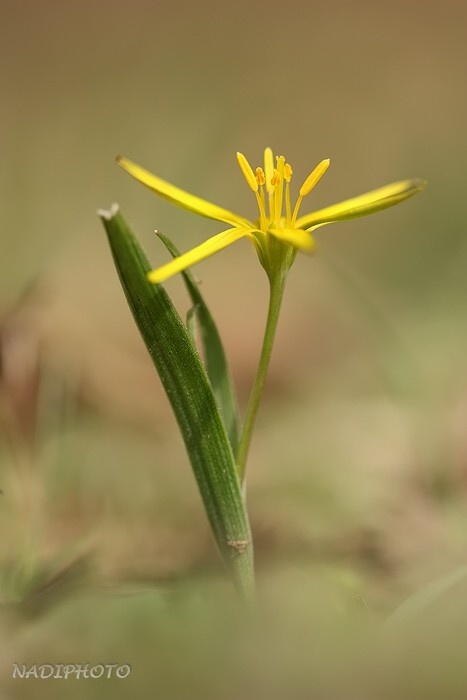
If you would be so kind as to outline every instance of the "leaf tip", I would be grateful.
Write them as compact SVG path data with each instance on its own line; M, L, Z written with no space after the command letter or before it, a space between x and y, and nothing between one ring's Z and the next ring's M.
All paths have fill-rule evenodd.
M416 190L421 190L427 187L428 183L428 181L424 179L420 178L414 180L414 186L418 189Z
M102 209L98 209L97 212L98 216L103 219L109 221L119 212L119 206L117 203L113 203L108 210Z

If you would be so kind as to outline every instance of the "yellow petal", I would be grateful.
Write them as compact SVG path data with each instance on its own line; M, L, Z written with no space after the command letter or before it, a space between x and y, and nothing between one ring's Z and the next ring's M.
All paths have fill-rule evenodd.
M309 194L323 176L328 168L330 164L330 159L325 159L320 162L308 176L303 184L300 189L299 193L301 197L305 197L308 193Z
M427 185L426 181L419 179L413 179L394 183L367 193L298 218L295 225L302 229L308 229L322 224L364 216L399 203L421 191Z
M241 153L237 151L237 159L238 163L247 182L250 188L255 192L257 192L259 187L257 179L248 161L245 156Z
M269 233L301 250L306 251L310 251L314 249L315 245L315 241L310 234L300 229L293 229L282 228L278 229L269 229Z
M273 185L271 184L271 180L273 176L274 166L274 162L272 149L269 147L267 147L264 152L264 170L266 181L266 189L268 193L273 193L274 189Z
M257 229L248 228L233 228L220 233L210 238L202 244L183 254L175 258L168 263L148 273L148 280L153 283L159 283L163 282L172 276L202 261L232 244L241 238L250 234Z
M173 203L178 205L183 208L205 217L225 222L233 226L250 227L251 222L231 212L187 192L163 180L131 161L120 156L116 158L119 165L139 181L162 197Z

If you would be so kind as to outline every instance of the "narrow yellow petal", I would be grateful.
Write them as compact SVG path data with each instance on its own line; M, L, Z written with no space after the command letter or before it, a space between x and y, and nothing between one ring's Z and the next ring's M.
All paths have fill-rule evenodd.
M202 216L224 222L234 226L251 227L251 222L229 211L189 193L165 181L146 170L135 163L123 157L119 156L117 159L118 164L131 175L154 192L171 202L185 209Z
M298 218L295 225L303 230L327 223L355 218L367 215L399 203L421 191L427 185L426 181L419 179L413 179L394 183L342 202Z
M295 229L279 228L277 229L270 229L269 232L277 238L294 246L294 247L304 251L309 251L313 250L315 246L315 242L312 236L308 233L300 229Z
M247 182L249 186L254 192L258 192L258 182L256 177L248 161L245 156L241 153L237 151L237 159L238 163Z
M299 193L301 197L305 197L316 185L325 173L328 168L330 164L330 159L325 159L320 162L308 176L303 184L300 189Z
M193 249L175 258L168 263L148 273L148 280L153 283L161 283L176 274L202 261L232 244L241 238L250 234L257 229L247 228L233 228L217 234Z
M274 166L273 152L271 148L267 147L264 152L264 169L266 181L266 189L268 193L272 193L275 187L270 183L273 176Z

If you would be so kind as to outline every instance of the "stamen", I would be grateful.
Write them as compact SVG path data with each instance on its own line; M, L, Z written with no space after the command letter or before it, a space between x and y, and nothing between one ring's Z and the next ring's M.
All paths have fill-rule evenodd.
M245 156L241 153L237 151L237 159L238 163L247 182L249 186L254 192L258 192L258 182L256 177L250 165Z
M273 187L277 187L280 183L281 181L281 177L277 169L273 169L273 174L271 178L270 183Z
M266 231L267 229L267 220L265 206L265 196L264 194L265 176L263 169L261 167L257 167L255 171L256 180L259 186L259 192L255 193L257 198L258 205L260 212L260 229Z
M265 184L266 180L264 172L262 168L261 167L257 167L255 172L256 180L259 186L263 186Z
M290 182L293 174L293 170L290 164L286 162L284 165L284 179L286 183L285 190L285 198L286 220L286 225L290 227L291 221L291 213L290 190Z
M286 221L286 226L289 227L291 223L291 213L290 190L290 185L289 181L286 181L285 192L285 199Z
M283 191L284 173L285 158L282 155L276 158L277 168L274 172L278 177L278 181L275 188L274 197L274 215L275 221L277 226L279 226L282 215Z
M286 162L284 165L284 178L287 183L290 183L293 172L292 168L290 164Z
M316 185L322 177L328 168L330 164L330 159L325 159L320 162L310 174L306 179L300 189L299 193L302 198L306 196Z
M262 185L259 192L255 192L255 194L260 214L260 229L266 233L268 227L264 199L264 190Z

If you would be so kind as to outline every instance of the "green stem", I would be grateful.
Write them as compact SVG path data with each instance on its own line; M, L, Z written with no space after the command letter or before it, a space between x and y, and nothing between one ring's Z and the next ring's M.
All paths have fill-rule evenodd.
M265 383L278 323L286 279L286 273L280 273L273 276L270 280L270 291L268 312L260 358L256 375L249 399L244 424L237 455L237 466L240 482L244 480L247 459L259 406Z

